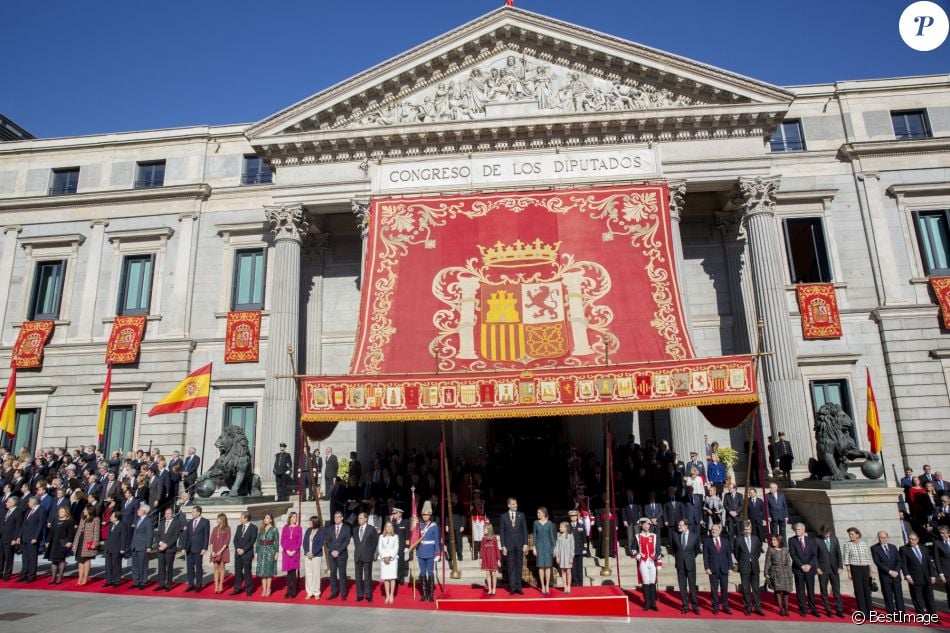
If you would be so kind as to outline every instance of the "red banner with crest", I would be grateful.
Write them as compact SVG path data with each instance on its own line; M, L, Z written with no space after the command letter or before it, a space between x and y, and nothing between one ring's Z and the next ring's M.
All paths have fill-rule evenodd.
M809 284L797 284L796 290L802 321L803 339L833 339L842 337L842 329L839 310L836 299L835 289L833 283L813 283Z
M259 362L259 348L261 324L261 311L237 311L228 313L225 344L225 354L224 359L226 363Z
M51 336L54 328L54 321L50 320L42 321L27 321L22 323L12 352L14 366L19 369L41 367L42 363L43 351L47 342Z
M135 363L138 357L141 342L146 324L146 315L136 315L134 316L116 316L108 343L105 360L107 364L130 364Z
M374 199L371 203L358 336L350 376L303 378L301 398L303 420L501 417L750 402L757 401L751 357L696 359L687 333L674 266L667 185L655 184L567 190Z
M950 277L930 277L930 284L939 305L942 318L943 327L950 330Z

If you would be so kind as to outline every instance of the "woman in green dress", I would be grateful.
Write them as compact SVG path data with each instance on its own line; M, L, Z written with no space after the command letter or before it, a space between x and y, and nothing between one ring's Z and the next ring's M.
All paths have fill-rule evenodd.
M555 532L554 525L549 519L548 510L544 507L539 507L537 511L538 520L533 523L534 544L533 549L539 574L541 595L548 595L550 591L550 584L552 572L554 547L555 547Z
M276 574L276 565L279 554L279 535L274 523L273 517L269 512L263 515L262 525L258 535L257 546L257 576L261 578L262 584L262 597L270 597L272 579Z

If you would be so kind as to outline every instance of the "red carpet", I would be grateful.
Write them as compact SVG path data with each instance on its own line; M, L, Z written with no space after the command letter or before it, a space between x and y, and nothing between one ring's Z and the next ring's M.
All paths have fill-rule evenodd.
M660 591L658 598L658 611L643 612L642 594L638 591L608 586L573 588L570 596L565 596L561 590L555 588L549 597L542 597L536 589L526 587L524 596L509 596L502 586L495 597L486 596L481 585L446 585L444 593L436 589L436 603L424 603L413 599L411 586L400 587L393 605L384 605L381 584L376 581L372 603L356 602L352 582L347 600L327 600L329 580L323 579L321 600L305 600L302 590L294 600L282 597L285 586L283 577L274 578L271 598L262 598L259 580L255 579L255 590L251 597L228 595L234 585L232 576L225 581L225 592L218 595L213 594L213 585L206 585L200 594L185 593L186 585L178 582L170 592L154 592L155 582L151 581L143 592L134 588L128 579L118 588L105 587L102 579L91 580L84 588L76 586L74 577L67 577L61 585L48 585L49 576L42 576L35 583L16 583L14 579L0 583L1 590L18 589L123 595L160 598L167 597L231 601L300 604L365 608L384 608L537 615L557 616L613 617L688 618L787 621L805 621L815 623L852 624L850 613L857 607L853 597L844 596L845 617L802 618L798 615L795 597L791 596L791 615L787 618L779 617L773 594L762 593L764 616L744 615L741 594L730 593L731 616L723 613L712 616L709 594L701 592L699 598L701 616L680 613L679 593L675 591ZM946 622L950 614L941 611L941 621ZM938 601L944 601L942 594L938 594Z

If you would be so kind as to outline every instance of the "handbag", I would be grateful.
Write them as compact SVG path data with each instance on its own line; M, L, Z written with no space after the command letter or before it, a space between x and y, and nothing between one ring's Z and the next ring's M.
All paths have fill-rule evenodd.
M878 592L881 590L880 589L876 580L872 577L870 580L870 590L873 592Z
M765 585L768 590L773 591L774 591L774 579L770 576L766 576L765 579Z

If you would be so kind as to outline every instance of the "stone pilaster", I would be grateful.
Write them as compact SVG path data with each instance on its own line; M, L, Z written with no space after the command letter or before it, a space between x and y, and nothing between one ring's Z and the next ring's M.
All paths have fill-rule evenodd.
M277 453L279 442L286 442L292 450L296 445L297 411L295 380L274 376L295 373L299 370L291 365L287 352L288 346L298 349L300 299L301 244L309 228L309 221L301 205L265 206L265 212L274 236L273 283L267 352L263 412L259 425L261 432L261 478L271 485L274 479L272 472L272 454Z
M181 225L177 233L178 244L176 251L171 307L167 312L168 323L167 328L163 328L163 333L169 335L178 335L187 339L190 319L189 292L193 275L192 270L195 222L198 218L198 214L194 212L179 214L179 221Z
M0 228L3 234L2 251L0 255L0 298L0 343L5 332L12 332L11 328L5 327L5 323L10 295L10 287L17 247L18 234L22 231L22 227L17 225L11 225Z
M789 315L781 257L783 252L774 212L775 196L781 177L740 178L738 195L742 204L743 221L747 231L752 264L754 295L759 318L764 322L763 336L762 363L771 424L773 433L783 432L792 445L795 458L795 471L804 471L813 452L811 429L802 387L802 378L797 362L797 352Z
M672 449L677 452L684 461L688 461L690 452L695 451L703 459L705 455L705 447L704 434L705 422L698 410L694 407L676 407L669 410ZM679 283L680 299L688 334L692 341L691 315L685 292L685 268L680 223L685 204L686 185L684 181L669 182L671 223L672 230L671 237L674 255L675 273Z
M85 277L83 284L83 297L90 298L96 298L98 294L105 229L110 223L106 220L95 220L90 223L91 233L87 247L89 255L87 259ZM81 301L80 312L76 329L76 337L78 341L92 341L95 327L95 314L96 300Z
M323 300L323 261L324 253L329 243L329 234L325 233L311 234L303 245L303 269L306 275L302 280L301 301L304 305L302 311L305 315L302 337L305 343L302 369L310 375L322 373L322 350Z

